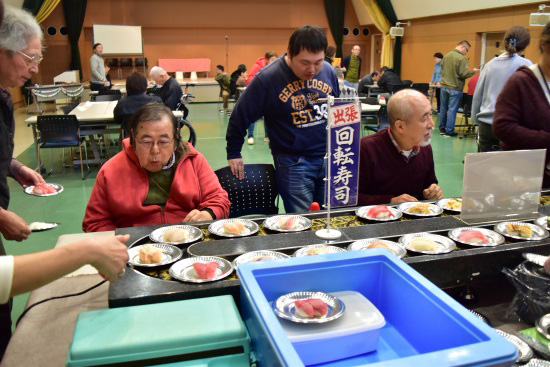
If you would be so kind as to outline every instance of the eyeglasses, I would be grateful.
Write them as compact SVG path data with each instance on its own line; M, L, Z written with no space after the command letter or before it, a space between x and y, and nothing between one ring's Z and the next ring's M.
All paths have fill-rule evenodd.
M36 55L32 56L32 57L20 51L17 51L18 53L22 55L27 59L27 63L30 64L32 63L33 64L36 66L38 66L41 62L43 60L43 56L41 55Z
M166 141L167 140L162 140L157 142L149 141L140 141L136 139L137 142L144 148L149 150L152 149L155 144L160 148L158 149L163 149L167 148L172 144L174 140Z

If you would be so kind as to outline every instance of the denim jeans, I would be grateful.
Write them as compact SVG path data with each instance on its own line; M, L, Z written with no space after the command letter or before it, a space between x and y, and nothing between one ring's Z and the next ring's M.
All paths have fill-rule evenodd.
M254 134L255 122L251 124L248 129L248 133L247 134L248 138L253 138L254 136ZM265 132L265 137L268 138L268 133L266 128L264 126Z
M308 211L312 203L315 202L322 206L325 202L325 183L326 167L324 157L318 157L314 158L294 155L278 154L273 154L276 173L276 180L279 193L282 199L287 213L300 212Z
M460 90L454 90L443 88L441 88L440 120L439 129L445 129L448 134L454 133L454 129L456 118L457 111L462 97L463 92Z

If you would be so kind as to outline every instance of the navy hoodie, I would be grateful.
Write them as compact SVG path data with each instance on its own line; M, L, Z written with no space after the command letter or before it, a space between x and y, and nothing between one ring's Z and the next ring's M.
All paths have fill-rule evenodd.
M284 55L261 70L255 77L237 102L230 118L226 136L227 146L227 159L242 158L240 154L247 128L263 116L269 135L272 154L286 154L313 157L320 157L326 155L326 138L327 106L326 102L318 102L317 99L324 98L328 95L339 96L339 90L337 77L331 65L325 62L320 72L311 80L300 80L292 71L286 63Z

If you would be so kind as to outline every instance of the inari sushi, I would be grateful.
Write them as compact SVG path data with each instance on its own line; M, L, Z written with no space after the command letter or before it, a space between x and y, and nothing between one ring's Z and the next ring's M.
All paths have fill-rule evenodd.
M392 217L394 217L394 215L387 206L375 206L368 210L367 215L368 218L375 219L388 219Z
M200 279L213 279L216 274L216 270L218 269L219 265L218 263L214 262L211 262L207 263L193 263L193 267L197 278Z
M163 254L161 249L157 247L153 246L145 246L140 249L139 254L140 263L143 264L161 264L162 262L162 256Z
M246 228L241 222L235 221L233 222L227 222L223 224L223 229L225 234L230 235L241 235L245 233L246 229Z
M469 230L461 233L458 237L459 240L463 242L475 244L487 244L489 243L489 239L481 232L476 230Z
M312 299L300 300L294 302L295 307L297 316L304 318L320 318L325 316L328 312L328 306L322 300L318 299L310 298Z

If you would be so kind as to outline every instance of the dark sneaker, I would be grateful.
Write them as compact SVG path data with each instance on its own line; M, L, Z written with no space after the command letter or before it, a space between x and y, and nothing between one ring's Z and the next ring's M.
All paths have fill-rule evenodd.
M454 133L446 133L445 135L449 137L454 137L458 136L458 134L453 132Z
M439 129L440 131L440 135L446 135L446 130L444 129Z

